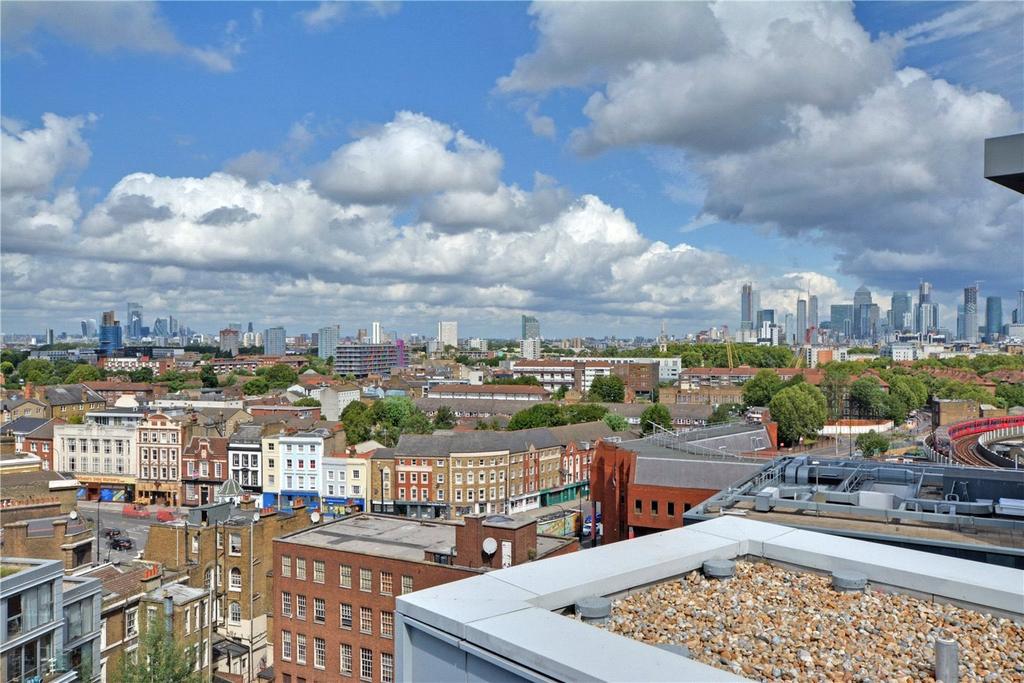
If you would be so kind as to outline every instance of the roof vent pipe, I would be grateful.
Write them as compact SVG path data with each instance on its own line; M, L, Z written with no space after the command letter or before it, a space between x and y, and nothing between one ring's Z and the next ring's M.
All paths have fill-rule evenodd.
M582 598L575 603L575 613L581 620L587 623L606 623L610 617L611 611L611 600L600 596L590 596Z
M704 562L702 567L705 577L712 579L717 579L722 580L734 577L735 573L735 562L731 560L708 560Z

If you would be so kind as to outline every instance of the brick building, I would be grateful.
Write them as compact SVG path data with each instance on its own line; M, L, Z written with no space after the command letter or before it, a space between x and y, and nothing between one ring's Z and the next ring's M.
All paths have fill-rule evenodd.
M136 491L136 497L148 501L152 504L179 505L181 489L181 456L186 434L185 426L179 421L162 413L150 414L137 425L137 442L139 469Z
M53 435L54 425L59 421L49 420L47 422L25 435L22 442L22 450L41 458L43 470L54 470L54 462Z
M46 405L48 412L47 417L56 418L67 420L74 416L84 417L87 412L101 410L105 407L105 398L84 384L46 385L34 385L26 382L24 389L24 397L33 399Z
M659 364L655 362L618 364L612 366L611 371L612 375L619 377L623 381L626 391L625 401L632 402L637 399L656 400L659 388Z
M274 680L280 683L321 683L358 680L373 683L392 683L395 679L394 610L395 596L480 574L488 570L571 552L579 548L576 539L536 535L536 522L505 517L466 517L463 524L429 522L365 514L345 518L274 540L273 659Z
M178 645L182 647L195 672L204 680L210 680L212 640L209 591L173 583L153 589L142 596L139 605L139 638L144 639L148 628L159 619L164 619L168 632Z
M121 397L126 396L132 397L140 403L158 398L167 393L167 388L162 385L147 383L111 380L104 380L100 381L85 382L84 385L104 398L109 406L113 406Z
M271 610L270 598L272 591L270 564L273 538L303 529L311 523L306 511L300 507L290 512L279 512L271 509L257 510L253 499L237 507L225 503L189 508L187 520L152 526L144 553L145 561L161 563L168 570L186 574L185 583L192 588L216 593L212 612L214 669L244 677L236 680L252 681L270 659L270 653L266 652L267 615Z
M205 505L214 502L214 495L218 487L224 483L228 475L228 439L219 437L193 436L182 453L182 489L181 504L187 506Z
M732 457L725 455L698 455L662 446L652 441L640 439L619 444L601 441L597 445L590 472L591 500L597 503L599 512L603 515L603 542L608 543L682 526L684 512L738 480L763 468L764 459Z

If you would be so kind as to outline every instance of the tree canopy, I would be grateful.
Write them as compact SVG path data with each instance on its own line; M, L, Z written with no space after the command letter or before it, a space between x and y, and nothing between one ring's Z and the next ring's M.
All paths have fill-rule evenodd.
M168 632L163 618L158 617L148 621L144 626L145 631L132 659L127 654L122 657L121 663L112 679L124 683L201 683L203 677L194 670L195 664L191 656L191 649L176 640L172 633Z
M768 406L773 420L778 424L779 438L787 444L795 445L803 438L815 436L824 425L828 414L826 399L820 390L809 384L804 383L785 388L776 394Z
M858 435L855 441L857 448L861 450L864 456L871 457L879 453L885 452L890 446L890 439L887 437L872 430L868 432Z
M784 382L775 371L768 369L762 369L755 376L743 384L742 394L744 403L749 406L767 406L775 394L783 388Z
M276 364L271 366L256 369L256 375L266 380L271 389L282 389L295 384L298 380L298 373L288 365L282 364Z
M304 397L295 401L292 405L298 407L321 407L321 402L315 398L311 397Z
M655 431L653 423L667 430L672 430L672 421L670 413L665 405L658 403L649 406L642 412L640 417L641 425L641 431L645 434Z
M539 403L514 414L508 424L508 430L515 430L546 427L553 427L601 420L608 414L608 410L605 406L589 403L584 403L561 406L551 403Z
M442 405L438 409L433 420L433 424L436 429L451 429L455 427L457 421L456 416L452 408L446 405Z
M627 431L629 428L629 423L625 418L617 414L609 412L602 419L608 427L614 431L619 432Z
M262 395L268 393L270 390L270 385L263 377L258 377L248 381L243 386L243 391L245 395Z
M625 385L622 379L616 375L596 376L591 383L588 398L593 401L613 403L622 403L625 399Z

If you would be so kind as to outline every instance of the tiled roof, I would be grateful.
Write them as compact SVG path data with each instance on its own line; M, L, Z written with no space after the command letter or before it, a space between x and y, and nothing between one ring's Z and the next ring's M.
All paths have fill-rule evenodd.
M50 421L48 418L42 418L23 416L15 419L1 426L0 427L0 434L19 434L23 435L28 434Z
M71 405L83 403L105 403L104 397L94 391L84 384L68 384L66 385L48 385L43 387L46 402L52 405Z
M205 443L208 447L211 455L218 456L227 457L227 451L229 439L221 437L208 437L194 436L184 450L183 456L195 456L199 454L201 445Z
M449 385L438 385L429 390L430 393L439 392L437 393L450 392L472 394L492 394L496 393L507 394L526 394L547 395L548 393L542 386L532 385L497 384L477 385L447 384Z
M548 448L560 445L554 435L547 429L540 428L508 432L478 431L459 433L426 435L406 434L401 436L395 448L395 456L446 456L452 453L498 451L508 451L513 454L528 451L531 445L536 448Z

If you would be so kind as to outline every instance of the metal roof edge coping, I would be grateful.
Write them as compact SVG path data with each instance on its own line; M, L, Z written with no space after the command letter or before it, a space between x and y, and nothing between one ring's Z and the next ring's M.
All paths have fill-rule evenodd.
M437 630L466 644L531 669L540 676L566 680L624 681L628 680L675 681L742 680L732 674L584 624L553 612L589 595L612 595L677 577L700 567L704 560L757 557L818 571L852 569L865 574L870 582L931 595L937 599L966 603L982 610L991 609L1024 617L1020 588L1024 583L1024 571L733 517L721 517L694 525L493 572L397 597L396 606L401 622L410 629Z

